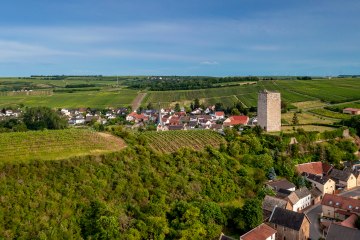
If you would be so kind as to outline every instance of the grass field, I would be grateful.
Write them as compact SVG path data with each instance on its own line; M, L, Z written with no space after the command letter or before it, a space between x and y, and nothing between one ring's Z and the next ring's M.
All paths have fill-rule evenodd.
M303 113L297 113L297 117L299 121L299 124L312 124L316 123L325 124L332 124L336 121L326 118L310 113L306 112L301 112ZM283 123L288 124L292 124L292 121L294 114L293 112L289 112L281 115L282 121Z
M191 148L197 150L202 149L208 145L215 147L218 147L221 143L225 143L225 139L219 134L213 131L207 130L192 130L190 131L177 131L155 132L146 132L142 134L147 140L151 148L155 149L154 150L166 153L174 152L179 149L184 147Z
M50 160L65 159L73 156L97 154L121 150L125 145L122 139L113 136L108 134L93 132L89 130L79 129L65 129L67 130L38 131L7 133L0 133L0 163L9 162L24 162L34 160Z
M296 129L301 128L305 130L306 131L318 131L316 132L332 131L336 129L336 128L329 127L325 126L311 125L302 125L298 126L295 126L295 132L296 130ZM282 126L282 131L287 133L292 132L294 132L293 127L291 126Z
M137 92L133 90L127 90L123 90L111 91L101 91L65 93L54 93L51 95L28 95L0 96L0 107L15 106L20 104L24 104L26 106L47 106L53 108L59 108L63 107L72 108L87 107L98 108L115 107L126 106L130 105L137 95Z
M345 114L328 110L327 109L319 108L320 109L316 109L310 110L311 113L315 113L315 114L330 118L339 119L347 119L351 118L351 115L347 114Z
M327 105L326 103L319 101L321 100L315 100L317 101L313 101L297 102L292 104L299 109L305 109L314 108L318 108L323 107Z

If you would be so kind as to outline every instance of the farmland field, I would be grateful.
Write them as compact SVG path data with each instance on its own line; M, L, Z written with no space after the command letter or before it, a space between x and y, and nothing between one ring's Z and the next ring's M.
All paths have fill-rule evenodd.
M306 131L315 131L319 132L332 131L336 129L336 128L329 127L325 126L311 125L300 125L295 127L295 132L296 131L296 129L301 128L305 130ZM282 126L281 128L283 132L287 133L292 132L294 132L293 127L291 126Z
M359 91L360 87L360 78L343 79L339 79L321 80L303 80L281 81L275 81L281 88L318 99L328 102L334 103L358 100L360 99L360 95Z
M0 163L7 162L24 162L34 160L53 160L69 158L69 157L83 155L96 154L122 150L125 145L122 139L113 136L108 134L94 132L89 130L79 129L68 129L66 130L58 130L36 131L23 132L5 133L0 133Z
M303 103L316 104L311 107L321 107L328 104L341 103L360 100L360 78L335 78L333 79L301 80L261 80L256 82L242 83L240 85L223 87L192 90L156 91L147 91L143 88L141 92L148 93L140 105L145 106L149 103L156 104L160 103L162 107L173 106L178 102L182 106L189 106L195 98L199 98L201 103L205 105L211 105L221 101L225 107L231 106L239 100L248 107L257 106L257 95L259 90L266 89L272 91L280 91L283 101L287 102L289 106L299 103ZM114 107L126 105L130 105L137 95L138 91L127 89L128 84L135 79L139 80L142 77L93 77L64 77L64 79L54 80L45 77L29 78L0 78L0 91L8 93L0 94L0 107L17 105L22 104L29 106L44 105L55 108L62 107L92 107L97 108ZM25 94L14 94L14 96L8 96L12 89L25 89L50 91L54 91L52 95L48 96L43 94L29 96ZM64 87L74 85L83 85L81 89L71 88L74 93L60 92L68 90ZM99 91L93 91L96 87ZM298 108L304 108L299 105Z
M299 109L305 109L314 108L318 108L323 107L327 105L326 103L319 101L321 100L317 100L315 101L309 101L293 103L294 106Z
M54 93L51 95L47 95L43 96L39 95L30 95L0 96L0 107L15 106L20 104L24 104L26 106L47 106L53 108L59 108L64 107L71 108L88 107L99 108L114 107L125 106L130 105L137 94L137 92L133 90L118 90L116 91L95 91L85 92L63 93Z
M305 112L301 112L303 113L297 113L297 117L299 121L299 124L312 124L316 123L327 124L332 124L336 121L325 118L311 113ZM294 112L289 112L281 115L282 121L283 123L288 124L292 124L292 120L294 115Z
M326 109L320 108L321 109L316 109L310 110L310 112L326 117L337 119L349 119L351 117L350 115L337 112L331 111Z
M221 135L216 132L208 130L191 130L189 131L176 131L154 132L146 132L142 134L147 140L151 148L157 151L163 152L165 153L174 152L179 149L184 147L191 148L197 150L202 149L208 145L215 147L218 147L221 143L225 143L225 139Z
M260 81L255 84L249 84L245 85L228 87L193 90L165 91L152 91L148 92L148 96L144 99L143 104L144 106L150 102L155 103L161 102L163 106L170 105L174 105L177 101L181 104L188 104L196 98L200 99L203 104L211 104L217 101L225 100L225 106L230 106L238 99L248 107L255 106L257 105L257 94L259 90L265 89L275 91L279 91L281 94L282 100L290 104L304 102L318 103L320 107L322 102L325 105L324 101L330 103L337 103L349 101L360 100L360 92L356 89L360 89L360 79L324 79L320 80L287 80L265 81Z
M356 102L348 103L341 104L338 104L330 106L329 106L326 108L332 111L343 112L341 111L345 108L359 108L360 110L360 101Z

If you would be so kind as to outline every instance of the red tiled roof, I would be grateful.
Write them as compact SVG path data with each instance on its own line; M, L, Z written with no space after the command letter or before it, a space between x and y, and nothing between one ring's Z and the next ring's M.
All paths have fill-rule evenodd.
M348 210L352 212L360 213L360 200L346 197L340 196L339 195L325 194L321 202L322 205L329 206L339 209L343 210L348 211Z
M276 233L277 231L264 223L246 233L239 238L242 240L265 240L269 237Z
M304 172L309 173L316 175L320 175L327 174L332 167L332 166L326 163L320 162L312 162L308 163L300 164L296 165L296 169L299 174L300 172L300 174Z
M351 111L360 111L360 109L354 108L346 108L342 110Z
M355 223L358 218L358 215L354 214L350 214L352 215L340 223L343 226L351 228L356 228L356 224Z
M219 112L215 112L215 116L224 116L224 112L222 111L217 111Z
M179 116L186 116L186 112L178 112L174 113L174 115Z
M127 116L131 116L138 120L142 119L146 120L149 118L147 117L143 114L138 114L135 112L133 112L131 113Z
M246 125L248 122L249 121L249 117L247 116L241 115L239 116L232 116L225 120L224 123L225 126L238 125Z

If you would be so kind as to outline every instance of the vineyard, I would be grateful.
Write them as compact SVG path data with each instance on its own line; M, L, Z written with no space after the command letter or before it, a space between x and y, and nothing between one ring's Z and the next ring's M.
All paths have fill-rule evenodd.
M7 133L0 133L0 163L6 162L40 160L55 160L68 158L74 156L96 154L114 151L118 151L125 146L124 142L120 139L108 134L94 132L89 130L79 129L69 129L65 130L39 131Z
M181 105L187 105L196 98L199 98L201 103L208 104L213 104L217 102L222 102L226 106L231 106L239 100L249 107L257 105L257 95L259 90L265 89L273 91L280 91L282 100L288 103L292 103L314 101L319 101L333 103L338 103L350 101L355 101L360 99L360 95L357 89L360 89L360 83L359 79L322 79L320 80L292 80L260 81L255 84L247 84L238 86L215 88L192 90L166 91L150 91L147 96L143 101L144 106L150 102L154 104L160 102L163 107L174 105L177 101Z
M219 147L220 143L225 143L225 139L219 134L213 131L207 130L193 130L189 131L177 131L155 132L148 132L142 133L142 137L143 135L152 149L165 153L174 152L179 149L184 147L193 149L197 150L202 149L208 145L215 147Z
M337 112L332 111L325 109L321 108L319 109L314 109L309 111L312 113L316 113L314 114L320 115L326 117L337 119L349 119L351 117L350 115Z

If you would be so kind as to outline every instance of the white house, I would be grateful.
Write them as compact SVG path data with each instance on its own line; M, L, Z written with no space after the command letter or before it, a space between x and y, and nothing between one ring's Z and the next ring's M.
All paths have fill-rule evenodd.
M306 187L302 187L302 188L295 190L292 194L288 196L288 198L293 207L293 211L297 212L301 211L307 207L311 205L311 193ZM293 194L295 194L295 196L290 196Z

